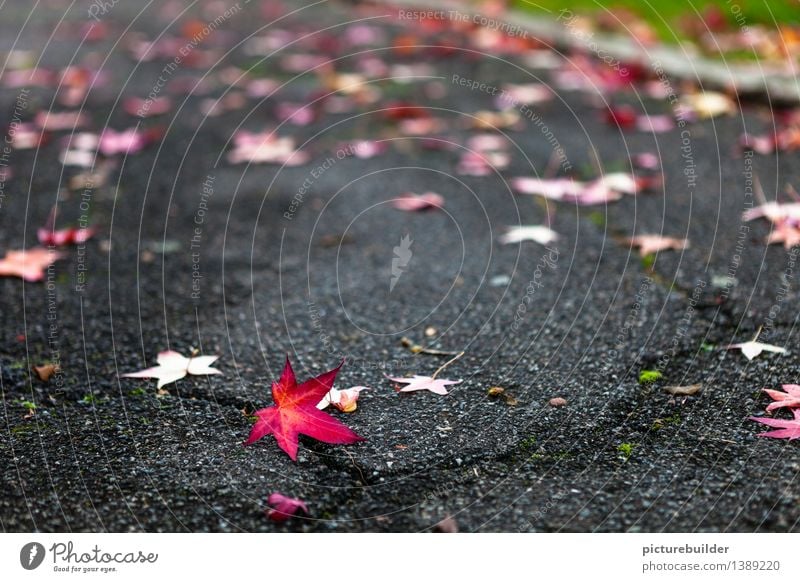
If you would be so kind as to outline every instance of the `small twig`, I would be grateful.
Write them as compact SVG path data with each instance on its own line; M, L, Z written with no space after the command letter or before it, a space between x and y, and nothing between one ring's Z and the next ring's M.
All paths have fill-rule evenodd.
M342 449L345 454L350 458L352 464L360 474L362 483L363 485L367 485L366 479L360 467L356 464L354 456L350 452L345 449Z
M431 380L434 380L440 372L441 372L452 363L462 357L466 353L463 351L461 351L437 369L431 377Z
M419 354L419 353L423 354L439 356L453 356L458 354L458 352L452 352L423 347L423 346L413 343L408 337L403 337L401 340L401 344L405 347L409 349L412 353Z
M758 338L760 335L763 328L763 325L760 325L752 341L755 342L759 339Z

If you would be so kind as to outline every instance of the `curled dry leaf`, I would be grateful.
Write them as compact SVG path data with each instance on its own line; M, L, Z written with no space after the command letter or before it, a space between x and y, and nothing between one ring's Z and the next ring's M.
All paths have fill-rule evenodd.
M487 391L488 396L493 397L498 397L504 394L505 390L503 387L497 386L491 386Z
M505 388L498 386L492 386L487 391L487 395L491 398L500 398L501 396L507 406L514 406L518 405L518 400L512 395L505 390Z
M39 379L43 382L48 382L52 376L60 372L60 366L55 364L49 363L39 366L34 366L34 371Z
M370 389L368 387L362 386L357 386L348 389L340 390L332 388L317 405L318 409L323 410L331 405L343 412L347 413L354 412L357 408L357 402L361 391Z
M674 396L689 396L694 395L701 391L702 387L701 383L694 384L685 386L670 386L664 387L664 390Z

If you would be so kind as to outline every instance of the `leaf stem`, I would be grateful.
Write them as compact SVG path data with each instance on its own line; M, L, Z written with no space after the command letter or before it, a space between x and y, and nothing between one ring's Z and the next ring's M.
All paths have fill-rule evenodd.
M463 356L466 353L463 351L461 351L437 369L431 377L431 380L435 380L438 375L442 371L451 364Z

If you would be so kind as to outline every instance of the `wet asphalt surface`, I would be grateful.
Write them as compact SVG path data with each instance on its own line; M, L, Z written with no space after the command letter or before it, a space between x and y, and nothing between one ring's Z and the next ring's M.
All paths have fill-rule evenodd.
M800 179L796 153L746 158L732 154L739 134L769 127L763 104L749 104L738 114L688 125L697 186L688 186L681 131L653 134L622 131L603 122L593 95L560 89L555 100L537 107L578 173L595 174L590 156L595 151L606 170L630 168L630 153L657 151L665 173L664 188L597 208L551 203L513 194L505 178L544 173L554 148L530 122L506 132L513 141L511 167L483 178L454 173L473 112L493 108L491 96L452 84L453 74L490 83L550 81L550 71L467 51L390 51L386 40L372 48L385 63L431 64L430 77L412 83L382 82L383 98L349 113L326 113L309 126L281 126L280 135L294 135L313 157L303 166L232 165L224 159L234 130L274 128L273 102L250 98L243 108L210 118L200 111L201 96L178 96L173 112L143 124L167 126L164 138L139 154L121 157L107 184L88 193L92 222L100 227L81 260L73 247L44 284L0 278L0 386L2 390L0 527L6 531L426 531L451 515L462 531L797 531L800 463L796 443L756 438L762 427L747 417L762 414L767 401L759 389L796 381L795 324L797 295L789 251L762 243L769 227L757 221L742 235L740 223L750 162L769 196ZM28 14L21 7L0 9L2 47L43 51L42 64L55 68L86 57L109 75L109 84L86 98L92 128L124 129L140 121L118 109L117 95L146 96L169 58L138 64L116 43L128 25L153 39L167 27L154 9L137 16L121 3L103 17L111 37L79 47L76 35L88 7L75 7L57 30L60 2ZM368 385L354 414L332 413L368 440L339 448L302 438L298 463L293 463L270 438L244 449L251 411L271 404L270 388L288 352L301 379L346 362L336 386ZM31 246L58 194L66 218L80 216L83 191L67 192L65 182L78 171L57 163L62 132L38 150L16 151L0 215L0 248ZM314 75L293 76L235 44L265 24L257 6L247 6L213 37L219 55L209 67L176 73L196 76L238 66L288 82L281 97L301 101L319 89ZM223 376L189 377L157 393L154 382L118 377L153 364L156 352L168 348L218 355ZM410 353L399 341L403 337L446 351L466 351L441 376L465 380L444 397L427 392L398 395L384 375L433 374L444 358ZM431 108L446 124L436 135L452 142L452 150L428 149L422 139L401 135L379 110L398 99ZM323 4L282 20L281 29L311 32L382 12L355 12L345 6ZM651 267L621 241L640 232L689 237L689 250L661 253ZM548 250L533 242L498 246L497 237L507 225L545 223L549 211L561 239ZM273 490L306 500L311 515L278 526L264 518L265 499ZM438 191L446 200L443 210L406 214L387 202L404 191ZM750 339L761 325L765 341L787 346L791 353L748 360L719 346ZM372 159L336 158L338 143L353 138L390 139L389 151ZM393 250L405 234L413 238L413 257L390 292ZM45 384L29 368L58 357L64 373ZM670 111L665 101L632 95L622 98L654 114ZM700 395L676 399L664 386L703 383ZM0 110L11 116L19 89L3 88ZM33 89L33 107L51 108L52 89ZM642 369L659 369L665 377L653 385L638 384ZM383 17L373 23L389 38L403 30ZM286 217L300 187L311 176L311 184L290 219ZM503 386L516 404L486 395L490 386ZM284 50L326 54L327 45ZM200 20L226 9L210 2ZM208 95L218 98L227 88L217 82ZM564 408L547 405L553 396L567 399ZM87 279L78 290L79 265ZM209 176L213 194L202 196ZM23 402L37 404L32 417Z

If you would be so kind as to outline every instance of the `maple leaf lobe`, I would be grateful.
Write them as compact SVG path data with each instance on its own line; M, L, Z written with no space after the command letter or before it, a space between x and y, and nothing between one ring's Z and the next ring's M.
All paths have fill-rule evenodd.
M296 461L299 444L298 439L301 434L329 444L350 444L365 440L338 420L318 409L317 405L330 391L336 376L344 361L333 369L298 385L288 357L279 380L272 385L272 392L275 405L256 411L257 420L244 444L249 445L268 435L273 435L279 447L287 453L292 460Z

